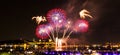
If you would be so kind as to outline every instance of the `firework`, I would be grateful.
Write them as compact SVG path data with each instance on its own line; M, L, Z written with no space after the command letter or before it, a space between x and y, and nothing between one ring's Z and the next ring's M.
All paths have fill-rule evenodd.
M66 45L63 47L67 47L66 39L56 37L55 44L56 42L55 49L57 51L62 51L63 45L64 44Z
M53 36L59 37L58 36L59 30L63 25L64 27L64 25L66 21L66 14L64 10L57 8L55 9L53 9L48 12L47 15L48 22L52 25L54 25L55 29L54 27L56 33L57 34Z
M77 20L75 26L74 31L79 32L86 32L88 30L89 24L88 26L88 21L84 20Z
M47 18L49 21L49 22L54 24L57 25L61 26L64 22L66 19L66 14L64 10L57 8L55 9L50 10L47 14Z
M45 26L47 25L39 25L36 29L36 34L38 38L43 39L47 39L50 35L49 36L50 30Z
M54 27L55 29L54 25L50 24L46 24L46 28L51 31L54 31Z
M48 11L47 16L47 20L46 19L45 17L41 16L34 17L31 19L36 19L37 24L39 24L37 28L36 29L36 34L38 38L43 39L51 38L54 42L55 40L55 50L60 51L61 51L63 46L61 45L64 44L66 45L65 47L67 47L67 43L67 41L72 33L75 32L87 32L89 26L88 23L89 25L88 21L85 20L86 17L94 18L90 15L89 16L90 12L84 9L79 12L79 14L82 19L83 20L77 20L76 23L71 22L73 21L67 20L66 19L66 14L64 10L57 8L55 9L51 9L53 10ZM45 24L40 24L40 22L44 22L48 20L47 24L43 25Z
M46 27L50 32L51 36L52 34L51 38L55 41L55 37L54 32L55 31L54 28L55 28L54 25L50 24L47 24Z
M55 44L56 42L55 50L58 51L62 51L62 40L57 38L56 36L56 39Z
M85 19L86 16L92 18L93 18L90 14L90 12L84 9L79 12L80 18Z
M72 21L68 20L70 21L66 21L65 28L63 34L63 39L68 31L69 29L71 32Z
M67 29L71 28L72 24L72 21L68 20L68 22L67 20L65 26Z
M43 21L43 22L47 21L45 17L41 16L35 16L37 17L32 17L32 21L34 19L36 19L36 23L38 24Z

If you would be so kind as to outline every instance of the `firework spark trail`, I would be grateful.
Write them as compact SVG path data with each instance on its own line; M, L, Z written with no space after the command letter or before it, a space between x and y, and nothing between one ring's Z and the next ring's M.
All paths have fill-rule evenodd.
M67 32L71 26L71 21L68 21L66 25L66 29L64 31L62 39L63 38L64 38Z
M52 37L55 42L54 32L53 28L50 24L50 26L48 26L48 30L49 29L52 36L51 35L51 39Z
M58 37L58 34L59 30L58 23L55 28L56 28L56 37Z
M54 42L55 40L54 30L52 33L53 37L52 35Z
M65 29L62 37L63 39L66 33L66 30Z
M56 37L58 37L58 27L56 27L56 31L57 33Z
M66 38L68 39L70 35L71 35L73 31L71 31Z
M58 28L57 28L57 25L55 25L55 31L53 30L53 28L51 30L52 37L54 41L56 40L56 37L58 37L58 30L57 30ZM53 33L56 32L56 33ZM55 37L55 36L57 36ZM55 35L56 34L56 35Z
M58 37L57 34L57 24L55 27L56 34L55 32L56 36L57 37Z
M56 25L56 37L60 37L57 35L59 34L59 30L61 26L61 22L63 21L59 20L58 19L58 23Z
M67 29L64 30L63 37L61 38L64 38L69 28L68 26Z
M84 9L80 11L79 14L82 19L85 19L86 16L92 18L93 18L90 14L90 12Z
M62 49L62 40L60 39L58 39L58 47L61 52Z
M48 32L45 33L51 38L49 39L53 39L52 38Z
M58 38L56 36L55 43L55 50L57 50Z
M32 21L34 19L36 19L36 23L38 24L43 21L43 22L47 21L45 17L39 16L35 16L37 17L32 17Z
M53 40L55 41L54 32L53 28L51 31L51 32Z
M58 51L62 51L62 46L63 48L62 44L65 42L63 42L64 40L63 39L59 39L57 36L56 39L55 44L56 42L55 46L55 50Z
M61 28L57 27L56 30L57 36L55 37L59 37L58 32L59 34L59 29Z

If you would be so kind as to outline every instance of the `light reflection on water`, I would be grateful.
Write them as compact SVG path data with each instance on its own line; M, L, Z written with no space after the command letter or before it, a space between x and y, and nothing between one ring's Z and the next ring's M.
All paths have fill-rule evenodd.
M88 53L76 52L70 52L64 51L66 52L45 52L45 54L56 55L87 55L85 54L90 55L120 55L120 52L102 52L92 53Z

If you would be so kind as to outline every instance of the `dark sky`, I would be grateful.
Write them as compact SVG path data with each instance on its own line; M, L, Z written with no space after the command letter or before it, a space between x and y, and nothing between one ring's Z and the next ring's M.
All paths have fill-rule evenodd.
M30 19L34 16L43 15L41 16L46 16L46 13L50 10L54 8L60 8L64 9L67 13L67 15L70 19L75 20L79 18L79 14L78 14L81 9L86 9L91 12L91 15L95 18L88 20L90 23L90 27L88 32L83 34L76 34L71 36L71 37L76 38L82 38L86 40L87 42L94 43L100 43L109 41L112 42L120 42L120 10L120 1L115 0L99 0L101 1L95 0L15 0L17 1L11 0L13 1L9 0L10 1L5 0L7 1L1 1L0 4L0 36L0 40L18 39L20 38L27 39L31 40L32 38L36 38L35 33L35 29L37 25L34 21Z

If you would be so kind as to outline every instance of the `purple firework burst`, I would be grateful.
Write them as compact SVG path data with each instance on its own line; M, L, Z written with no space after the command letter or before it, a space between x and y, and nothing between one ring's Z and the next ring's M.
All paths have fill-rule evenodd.
M64 10L57 8L55 9L50 10L47 14L47 18L49 21L51 23L55 25L59 25L59 26L63 24L66 20L66 14Z
M50 31L47 27L46 25L39 25L36 29L36 34L38 38L43 39L47 39L50 32Z

